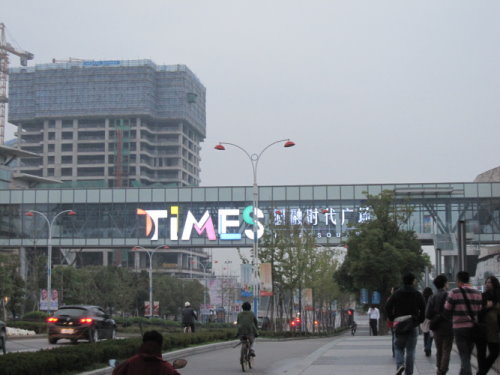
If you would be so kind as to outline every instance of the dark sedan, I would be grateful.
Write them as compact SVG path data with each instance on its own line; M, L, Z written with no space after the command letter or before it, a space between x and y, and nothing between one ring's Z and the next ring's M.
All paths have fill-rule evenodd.
M48 339L49 343L54 344L60 339L68 339L75 343L80 339L92 342L96 342L101 339L114 339L116 335L116 323L109 315L105 313L103 309L97 306L81 305L74 305L70 306L64 306L57 310L52 316L47 319L48 327Z

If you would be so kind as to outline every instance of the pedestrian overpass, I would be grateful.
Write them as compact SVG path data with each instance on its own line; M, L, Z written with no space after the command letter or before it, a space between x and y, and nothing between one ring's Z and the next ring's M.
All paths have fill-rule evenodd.
M103 264L115 263L129 257L133 247L156 248L160 247L201 254L203 249L252 247L253 243L252 186L219 186L218 187L79 189L52 189L0 190L1 225L0 230L0 250L23 250L52 246L67 252L76 251L101 254ZM376 195L385 190L393 191L399 203L412 205L413 212L405 229L414 230L424 245L433 245L441 250L443 257L457 255L456 231L458 221L465 221L468 251L477 250L482 246L500 244L500 183L486 183L384 184L278 186L262 186L258 188L259 237L272 220L278 227L287 219L291 225L307 225L314 232L319 246L338 246L343 244L353 224L372 219L366 204L367 194ZM72 209L77 215L68 216L59 213ZM26 216L25 212L36 210L40 215Z

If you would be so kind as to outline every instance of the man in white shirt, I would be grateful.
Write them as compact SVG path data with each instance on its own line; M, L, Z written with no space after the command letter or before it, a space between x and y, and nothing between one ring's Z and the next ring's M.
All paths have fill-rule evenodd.
M374 305L370 305L372 306L368 309L369 323L371 332L373 336L377 336L378 332L378 322L380 318L380 314L379 309Z

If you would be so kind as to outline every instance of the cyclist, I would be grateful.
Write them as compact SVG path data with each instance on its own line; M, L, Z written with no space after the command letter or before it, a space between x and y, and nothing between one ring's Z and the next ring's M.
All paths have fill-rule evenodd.
M237 324L238 330L237 335L240 339L246 336L250 343L250 355L255 357L255 353L252 347L255 339L258 335L258 323L256 318L254 314L251 310L251 304L248 302L243 302L242 307L243 311L238 314L237 319Z

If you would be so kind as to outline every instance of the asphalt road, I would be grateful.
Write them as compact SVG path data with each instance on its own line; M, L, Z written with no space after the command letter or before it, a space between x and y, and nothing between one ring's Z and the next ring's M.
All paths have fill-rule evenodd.
M9 337L7 341L7 352L23 352L36 351L49 348L58 347L66 345L72 345L69 340L61 340L55 345L48 343L47 335L38 335L31 337Z
M303 359L313 352L332 341L333 338L299 340L273 341L257 338L254 347L256 354L254 365L251 371L252 375L265 374L284 374L290 366L294 367L298 366ZM207 352L190 356L184 356L188 361L188 365L183 369L179 371L184 375L198 375L241 374L242 372L239 360L240 351L239 347L222 349L212 352Z

